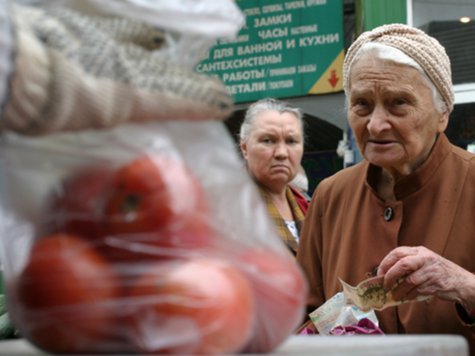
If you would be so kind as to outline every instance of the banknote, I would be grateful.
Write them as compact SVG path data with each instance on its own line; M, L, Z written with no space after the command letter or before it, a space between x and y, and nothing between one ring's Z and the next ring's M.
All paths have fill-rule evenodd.
M374 310L382 310L388 307L395 306L410 302L428 300L432 296L419 296L414 299L394 300L391 290L386 290L383 286L383 276L372 277L362 281L356 286L352 286L340 279L339 279L342 286L346 304L354 305L363 311ZM400 279L396 284L396 286L400 284L405 279Z

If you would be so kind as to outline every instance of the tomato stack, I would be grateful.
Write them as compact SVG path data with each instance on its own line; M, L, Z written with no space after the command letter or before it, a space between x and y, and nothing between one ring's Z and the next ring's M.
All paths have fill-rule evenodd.
M306 284L300 270L290 255L244 244L229 238L214 223L204 187L183 162L156 154L142 156L120 167L97 165L84 167L67 177L49 197L44 220L38 224L38 235L33 242L25 267L8 287L14 322L24 337L43 350L55 353L205 353L269 352L288 337L303 317L306 293Z

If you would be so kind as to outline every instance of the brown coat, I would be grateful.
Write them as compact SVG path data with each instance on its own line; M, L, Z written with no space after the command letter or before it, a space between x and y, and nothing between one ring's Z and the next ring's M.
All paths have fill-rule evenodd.
M427 161L412 175L397 183L395 190L397 201L388 205L377 197L371 183L377 168L365 161L336 173L319 184L313 197L303 228L297 257L309 279L311 294L309 304L311 311L341 290L338 277L351 284L355 285L374 271L385 255L397 246L405 245L412 246L423 245L468 270L475 273L475 156L450 144L445 135L441 135ZM417 302L390 308L377 313L382 330L386 333L448 333L465 335L471 344L473 354L475 350L475 340L469 327L462 325L458 317L453 303L434 298L427 302ZM384 217L389 215L388 207L392 209L391 217L387 222Z

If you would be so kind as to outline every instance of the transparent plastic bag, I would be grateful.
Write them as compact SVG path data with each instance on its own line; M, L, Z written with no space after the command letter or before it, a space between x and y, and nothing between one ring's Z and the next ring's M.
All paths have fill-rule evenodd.
M133 352L210 353L270 351L290 335L302 319L305 307L306 283L294 259L281 242L224 126L215 122L201 123L168 122L125 126L103 132L85 132L32 139L10 134L4 136L1 149L1 170L3 214L1 249L10 309L13 321L25 338L46 351L64 353Z
M224 125L219 122L173 122L172 116L169 122L153 122L123 125L109 130L56 134L38 138L31 138L4 132L0 144L0 186L1 202L0 225L0 254L4 271L8 305L12 320L22 336L44 351L56 353L203 353L269 352L284 341L298 326L304 317L307 287L304 277L295 260L281 241ZM196 41L187 53L187 44L200 35L169 31L169 46L156 55L186 58L183 65L194 65L210 40ZM205 3L196 0L196 7Z
M172 1L168 0L14 0L14 2L27 5L46 7L67 6L88 13L101 13L117 15L141 21L179 33L183 33L211 38L235 36L236 32L244 23L244 16L233 0L176 0Z
M101 17L117 16L145 23L166 31L167 39L166 43L160 50L156 51L156 55L171 59L176 63L182 64L192 67L203 59L208 49L215 43L216 39L233 38L245 23L245 17L233 0L176 0L172 1L168 0L15 0L17 3L45 8L67 7L88 15Z

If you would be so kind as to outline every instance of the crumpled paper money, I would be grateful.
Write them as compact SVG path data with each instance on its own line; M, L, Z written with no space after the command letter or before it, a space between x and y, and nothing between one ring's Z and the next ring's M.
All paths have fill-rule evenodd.
M419 296L414 299L394 300L391 290L384 289L383 284L383 276L376 277L372 277L362 281L356 286L352 286L340 279L339 279L342 286L346 304L354 305L363 311L376 310L382 310L388 307L395 306L414 301L422 301L430 299L432 296ZM399 285L405 279L400 279L395 286Z
M331 331L336 327L344 327L358 324L361 319L369 319L374 325L378 326L378 320L373 310L367 311L363 311L353 305L349 305L345 303L345 298L342 292L339 292L329 299L326 302L309 314L310 319L318 331L319 334L324 335L331 335Z

